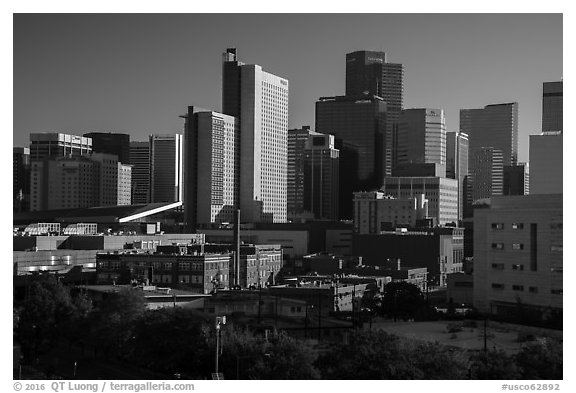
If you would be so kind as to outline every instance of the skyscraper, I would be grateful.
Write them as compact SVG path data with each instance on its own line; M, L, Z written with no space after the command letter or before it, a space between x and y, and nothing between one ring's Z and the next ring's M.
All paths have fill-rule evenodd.
M242 211L242 217L251 222L285 222L287 214L286 195L288 104L289 85L288 80L264 71L260 65L240 63L236 58L237 54L235 48L229 48L223 56L223 112L227 115L237 117L240 124L240 166L241 170L240 191L240 207Z
M402 64L387 62L386 52L372 51L358 51L346 54L346 96L370 96L375 95L382 98L387 106L387 128L385 144L385 156L387 161L386 170L386 175L390 177L394 163L394 135L396 131L396 125L403 107L403 90L404 68Z
M240 138L238 120L234 117L211 111L197 110L190 106L185 117L185 132L184 136L185 146L185 220L190 231L194 231L199 224L221 223L226 222L230 223L234 221L234 213L239 207L240 179L240 158L239 154Z
M468 134L470 150L471 153L480 148L490 147L502 151L503 165L515 165L517 162L518 150L518 103L509 103L488 105L481 109L460 109L460 131ZM474 162L470 161L470 170L474 172Z
M551 131L563 131L563 81L559 81L557 82L544 82L543 85L542 112L542 132Z
M468 168L469 162L469 144L468 135L462 132L447 132L446 137L446 156L447 160L446 167L446 177L458 180L458 216L461 221L464 215L464 207L466 203L466 179L469 174Z
M337 140L335 147L340 150L341 165L340 176L340 185L348 185L348 190L340 191L340 219L352 219L353 215L352 205L353 197L353 192L378 189L382 185L387 173L391 173L391 156L387 157L386 138L387 129L386 122L386 103L378 96L364 97L336 96L338 97L321 97L316 103L316 122L315 127L317 132L333 134Z
M85 155L92 152L92 140L89 138L73 135L60 133L30 133L30 160L42 160L46 158L53 158L64 157L70 155Z
M112 154L118 156L118 162L125 164L130 164L130 137L128 134L120 133L91 132L84 134L84 137L91 138L92 142L92 152L99 153Z
M310 126L305 126L299 129L288 129L287 176L287 213L288 219L292 219L301 218L304 213L304 157L304 153L306 142L311 134L316 133L310 130Z
M528 164L524 163L518 163L518 165L512 166L504 166L503 171L504 176L503 181L503 195L528 195L529 185L529 179Z
M149 203L150 193L150 141L132 141L130 144L130 160L132 167L132 171L131 175L132 179L132 190L131 194L132 200L131 204L145 204Z
M530 135L529 148L530 178L530 194L559 194L563 193L563 136L562 132L545 132L539 135Z
M503 155L500 150L490 147L483 147L473 151L471 158L475 164L475 170L471 176L472 184L472 200L475 201L479 199L488 198L494 195L503 195L503 179L504 175L503 170Z
M398 125L397 140L397 165L413 163L434 163L446 166L446 135L444 111L441 109L419 108L417 109L405 109L401 113Z
M303 210L312 212L315 219L328 219L337 220L339 207L339 150L335 149L334 136L323 134L315 133L310 135L305 145L303 164L304 173L303 202Z
M30 152L29 148L15 147L13 149L13 212L17 212L28 211L30 207Z
M150 147L150 203L165 202L171 202L182 201L183 197L183 146L181 134L173 134L169 135L150 135L149 139Z

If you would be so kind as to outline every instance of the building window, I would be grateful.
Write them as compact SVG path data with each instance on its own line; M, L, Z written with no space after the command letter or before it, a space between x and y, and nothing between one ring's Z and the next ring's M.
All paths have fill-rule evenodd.
M492 223L492 229L499 230L505 229L504 228L504 223Z
M554 252L562 252L563 250L563 246L561 245L555 245L551 246L550 250Z
M512 270L523 270L523 265L519 264L513 264L512 266Z
M519 229L523 229L524 226L523 223L513 223L512 225L512 229L516 230Z
M492 269L499 270L504 270L504 264L502 263L493 263L492 265Z
M538 293L538 288L536 287L531 286L530 288L529 286L529 292L532 293Z
M492 283L491 287L493 288L491 289L496 289L500 290L504 289L504 284L496 283Z
M524 286L522 285L513 285L512 288L514 291L522 291L524 290Z
M563 294L563 290L561 289L552 289L551 292L551 294L557 295L561 295Z
M524 245L521 243L513 243L512 245L512 249L515 250L522 250L524 249Z
M502 243L492 243L492 249L503 250L504 248L504 244Z

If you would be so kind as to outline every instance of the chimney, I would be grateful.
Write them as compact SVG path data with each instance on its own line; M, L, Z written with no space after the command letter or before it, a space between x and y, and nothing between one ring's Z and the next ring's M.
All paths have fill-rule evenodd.
M235 210L234 219L233 241L234 245L234 285L240 285L240 279L239 281L240 271L240 209Z

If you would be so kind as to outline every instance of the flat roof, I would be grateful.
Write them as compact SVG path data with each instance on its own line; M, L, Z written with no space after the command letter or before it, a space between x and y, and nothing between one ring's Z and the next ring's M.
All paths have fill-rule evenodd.
M121 223L128 222L169 210L182 206L182 201L177 202L142 204L115 206L66 209L50 210L15 213L13 217L13 223L21 225L40 222L69 223L76 223L80 222L91 223Z

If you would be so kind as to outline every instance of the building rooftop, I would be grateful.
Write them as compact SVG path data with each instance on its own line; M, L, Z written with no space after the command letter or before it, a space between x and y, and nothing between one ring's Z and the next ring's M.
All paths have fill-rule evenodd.
M149 216L181 206L183 202L141 204L113 206L66 209L51 210L15 213L13 217L13 223L20 225L39 222L64 222L68 223L81 222L110 223L121 223L128 222Z

